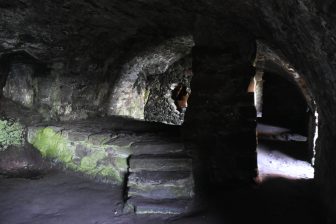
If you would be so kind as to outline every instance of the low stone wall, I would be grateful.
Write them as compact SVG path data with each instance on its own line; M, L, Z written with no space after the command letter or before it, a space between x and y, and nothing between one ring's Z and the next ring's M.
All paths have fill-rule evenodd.
M101 178L105 181L123 184L125 174L127 170L127 158L130 153L130 143L122 144L107 143L111 140L111 135L107 133L105 134L94 134L86 132L80 132L69 130L63 130L59 127L48 126L46 127L32 127L28 128L28 142L41 152L42 156L61 163L65 168L92 176L92 177Z

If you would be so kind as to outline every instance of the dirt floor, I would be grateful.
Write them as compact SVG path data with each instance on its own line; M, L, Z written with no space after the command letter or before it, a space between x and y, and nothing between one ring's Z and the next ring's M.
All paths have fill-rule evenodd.
M122 214L122 187L108 184L98 183L77 175L60 171L52 171L42 176L36 176L32 179L26 178L10 178L0 177L0 224L142 224L158 224L162 223L185 224L225 224L256 223L279 224L287 223L322 224L326 222L323 205L318 198L318 190L311 178L314 171L307 161L300 157L301 153L294 150L301 147L299 143L291 142L267 141L260 141L258 151L258 163L262 181L257 185L233 188L219 188L212 190L210 195L204 200L204 209L191 214L177 217L157 216L137 216L133 214Z
M97 183L74 175L61 172L54 172L48 174L40 179L4 178L0 179L0 223L5 224L110 224L157 224L164 223L187 224L254 223L290 223L321 224L325 223L322 204L318 201L317 190L311 180L290 180L282 178L267 179L261 185L234 189L218 189L208 200L209 207L203 211L174 219L164 220L164 217L136 216L132 214L126 215L121 215L121 187Z

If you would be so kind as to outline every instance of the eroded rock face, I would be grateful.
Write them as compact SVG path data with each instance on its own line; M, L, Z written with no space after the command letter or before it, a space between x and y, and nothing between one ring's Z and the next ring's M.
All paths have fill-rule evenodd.
M192 59L190 55L173 64L164 74L158 76L154 76L149 82L147 89L149 93L148 99L144 109L145 114L145 120L165 123L177 125L181 125L184 120L184 116L185 112L177 110L176 102L173 95L174 88L175 88L179 85L183 85L190 89L190 85L192 78Z
M173 141L174 137L170 138L169 133L165 134L165 126L158 126L151 124L118 118L102 118L98 119L74 122L70 122L52 125L46 125L40 124L27 127L27 141L35 147L40 152L42 156L58 164L67 169L93 177L99 180L120 184L124 184L125 180L125 176L128 170L128 160L131 155L137 155L140 153L138 143L151 144L159 143L163 141L169 142L169 139ZM144 154L150 154L152 150L148 149ZM161 146L156 146L159 148L165 147L165 143Z
M13 64L10 66L10 70L8 75L6 84L3 90L3 95L6 97L27 107L32 108L34 104L34 96L33 81L34 69L31 65L25 64Z
M254 1L237 0L221 1L216 0L198 1L123 1L81 1L77 0L65 1L10 1L1 0L0 5L1 11L0 30L0 56L19 50L23 50L51 67L56 60L64 65L61 72L66 78L79 76L79 81L92 76L94 80L108 81L114 84L120 74L117 70L131 58L135 42L145 50L150 48L156 40L161 43L168 39L181 34L192 34L197 37L196 45L220 47L233 40L244 46L244 36L257 37L271 43L281 50L289 61L305 79L314 96L320 116L320 138L317 149L317 178L326 193L326 199L332 211L336 211L335 172L335 133L336 121L335 117L336 105L336 80L335 76L336 66L336 33L334 9L335 2L328 0L283 1L279 0L265 1L260 0ZM61 116L70 117L68 100L63 104L56 103L55 109L62 111ZM241 51L247 53L246 48L241 46ZM51 88L48 83L44 88ZM206 111L217 108L209 107ZM85 114L77 117L86 118ZM2 76L1 83L5 82ZM134 91L129 89L127 93ZM86 94L85 91L78 94ZM142 101L137 103L143 105ZM139 113L134 113L139 117Z
M121 184L124 180L124 176L127 169L127 158L129 155L129 148L131 143L121 145L105 144L112 139L109 133L95 135L87 131L64 130L62 127L47 127L35 128L33 127L28 129L28 142L40 151L43 157L52 159L59 162L68 169L89 175L98 178L103 178L103 180Z
M174 64L190 52L193 42L190 36L183 36L168 41L147 51L140 53L129 61L124 63L121 70L110 71L120 78L115 82L110 81L104 76L90 76L75 74L67 74L66 65L61 61L43 65L26 62L32 56L25 53L15 57L7 56L4 67L5 83L3 90L4 97L39 112L45 120L81 120L95 116L114 115L125 116L145 120L145 106L149 98L153 98L149 104L153 106L153 100L157 100L156 109L149 107L150 114L146 120L177 124L181 124L184 116L174 109L171 97L171 88L179 83L184 83L189 87L191 77L184 73L191 69L191 60L183 60L178 64ZM160 111L165 114L159 115Z
M64 76L64 65L61 63L54 63L46 73L40 75L35 66L23 62L10 64L10 67L6 83L3 89L3 96L14 101L25 107L38 111L45 120L80 120L100 114L104 114L104 108L103 104L108 92L108 83L98 80L76 76Z
M22 146L15 146L11 145L5 150L0 152L0 175L4 175L8 177L38 178L52 168L48 162L44 161L39 152L33 148L29 146L24 147Z
M138 119L145 119L145 106L148 100L149 94L151 90L151 85L148 80L153 79L161 79L156 77L162 76L170 66L188 54L189 54L193 45L193 40L191 36L182 36L166 41L160 45L141 53L123 65L119 79L120 80L114 85L110 100L108 114L111 115L119 115L131 117ZM165 94L164 93L162 89L159 94ZM163 120L161 119L152 119L151 120ZM173 76L171 79L174 80Z

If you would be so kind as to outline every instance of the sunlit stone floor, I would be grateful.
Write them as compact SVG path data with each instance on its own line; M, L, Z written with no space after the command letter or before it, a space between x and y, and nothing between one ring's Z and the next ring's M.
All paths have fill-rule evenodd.
M292 133L287 129L266 125L258 125L258 135L259 137L257 149L258 157L258 167L260 180L264 179L271 176L276 177L283 177L293 179L310 179L314 178L314 169L311 164L311 158L309 158L308 147L305 141L305 137Z
M281 176L289 178L298 179L310 179L314 177L314 169L309 162L297 159L290 156L282 152L277 148L274 145L278 147L291 147L294 151L296 144L294 143L290 144L282 142L279 142L275 145L274 142L270 142L260 141L257 149L258 153L258 160L259 176L263 179L269 176Z

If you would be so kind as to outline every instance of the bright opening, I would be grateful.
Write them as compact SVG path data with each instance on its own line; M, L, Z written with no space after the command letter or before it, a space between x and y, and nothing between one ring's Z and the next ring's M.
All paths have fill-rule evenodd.
M249 91L253 85L255 103L257 114L257 137L258 139L257 154L259 177L260 182L270 177L283 177L291 179L309 179L314 177L314 169L313 167L317 134L317 129L318 115L316 111L311 111L299 88L293 83L280 76L270 73L265 73L261 71L257 71L252 84L250 84Z

